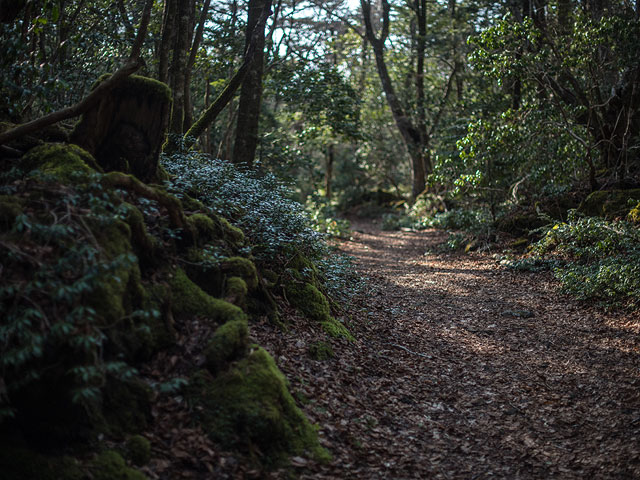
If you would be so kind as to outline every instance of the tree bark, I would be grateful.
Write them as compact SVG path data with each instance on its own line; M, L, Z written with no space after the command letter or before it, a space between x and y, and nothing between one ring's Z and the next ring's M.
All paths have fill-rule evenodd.
M191 126L193 122L193 109L191 99L191 79L198 51L203 37L204 29L210 6L210 0L205 0L200 16L198 24L191 47L189 58L187 62L185 76L184 109L184 131L187 131Z
M361 4L365 25L366 36L373 49L378 73L385 96L397 127L404 141L411 159L412 169L412 198L414 199L424 191L426 185L425 158L425 146L419 129L415 126L405 111L395 91L384 57L384 44L389 34L390 8L388 0L382 0L382 24L380 36L376 37L373 27L371 16L371 3L367 0L361 0Z
M255 40L255 57L242 84L239 101L235 143L232 158L233 163L242 163L252 166L258 143L258 134L262 92L262 78L264 66L265 26L266 22L261 24L260 20L266 10L270 12L272 0L249 0L248 9L248 18L245 44L247 49L251 42Z

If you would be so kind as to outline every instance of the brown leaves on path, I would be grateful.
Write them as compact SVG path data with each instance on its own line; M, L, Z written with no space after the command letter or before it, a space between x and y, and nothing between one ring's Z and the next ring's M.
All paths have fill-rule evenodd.
M352 343L333 341L336 358L324 361L310 360L308 347L323 336L302 320L294 322L290 332L283 335L265 324L252 326L253 336L270 350L291 382L292 390L312 421L320 425L321 442L333 452L334 462L324 466L298 459L293 464L300 478L401 479L473 479L490 478L527 479L640 478L640 319L632 314L606 314L560 295L549 275L507 271L487 255L424 254L446 239L442 232L380 232L371 223L356 224L352 241L342 243L343 250L356 257L359 270L370 279L365 293L350 310L349 327L358 340Z

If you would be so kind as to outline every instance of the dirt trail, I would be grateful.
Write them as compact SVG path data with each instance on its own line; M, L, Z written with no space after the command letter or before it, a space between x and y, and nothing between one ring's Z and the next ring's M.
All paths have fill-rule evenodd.
M366 294L350 312L357 342L337 346L338 358L324 362L310 361L305 353L314 332L288 336L271 345L300 399L310 398L304 409L320 426L323 440L336 459L330 466L310 465L299 458L300 478L399 479L479 479L488 478L529 479L640 478L640 319L633 315L610 315L585 307L559 294L549 275L506 271L489 255L461 255L425 254L446 238L442 232L382 232L370 223L354 224L353 240L343 243L343 250L356 257L360 271L371 279Z

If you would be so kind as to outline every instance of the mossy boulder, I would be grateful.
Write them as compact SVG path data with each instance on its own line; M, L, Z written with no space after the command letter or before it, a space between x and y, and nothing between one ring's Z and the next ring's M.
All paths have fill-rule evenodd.
M245 282L249 290L253 290L257 288L258 284L258 278L256 266L251 260L243 257L232 257L222 261L220 265L221 271L228 277L239 277Z
M223 370L230 361L236 360L244 356L248 348L248 327L246 319L239 319L230 321L222 325L217 329L209 342L205 352L206 362L206 366L213 374Z
M147 480L146 476L140 472L127 466L122 456L114 450L108 450L99 454L91 463L89 467L93 480Z
M328 300L312 283L306 282L300 282L292 281L286 287L286 293L288 301L310 319L320 323L324 331L330 335L337 338L340 337L353 340L353 336L349 332L345 326L332 317Z
M588 216L598 216L608 219L625 218L638 202L640 202L640 189L631 189L627 190L619 190L595 191L588 196L580 206L578 211Z
M242 319L246 318L244 312L238 307L226 301L220 299L214 298L206 293L188 277L184 270L177 268L169 282L172 294L172 310L175 315L194 315L206 317L218 323L225 323L232 320Z
M247 303L248 287L244 279L237 277L230 277L226 279L225 292L225 299L246 311L247 307Z
M83 175L102 171L91 155L86 151L75 145L57 143L59 144L45 144L32 149L21 159L21 168L28 172L37 169L43 174L53 176L63 182L68 183L78 179L78 177Z
M5 480L82 480L86 478L80 464L75 459L65 456L55 456L43 455L29 449L22 447L16 447L4 444L0 444L0 479Z
M264 465L277 465L286 462L287 457L293 455L310 455L320 460L328 460L329 453L319 445L316 431L296 405L294 400L288 390L286 379L277 367L273 359L265 350L258 348L227 371L214 378L208 371L200 371L192 377L190 387L191 402L197 407L202 425L212 439L228 447L244 445L249 452L255 452L257 447L264 457L259 459Z
M127 458L135 465L140 466L146 465L151 460L151 445L148 439L141 435L132 435L127 441L125 446Z

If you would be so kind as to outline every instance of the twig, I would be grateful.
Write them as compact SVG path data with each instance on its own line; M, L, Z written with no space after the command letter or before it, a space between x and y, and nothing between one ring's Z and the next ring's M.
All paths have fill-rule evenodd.
M422 357L431 359L432 357L433 356L413 351L404 346L388 342L388 345L401 349L411 354Z

